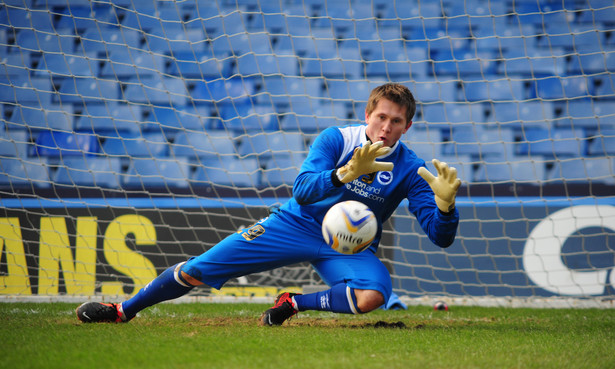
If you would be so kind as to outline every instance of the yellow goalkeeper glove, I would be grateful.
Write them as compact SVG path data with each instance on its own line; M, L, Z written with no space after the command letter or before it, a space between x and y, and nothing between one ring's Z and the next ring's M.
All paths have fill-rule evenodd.
M394 167L393 163L387 162L379 162L375 161L376 158L385 155L390 152L391 148L389 147L382 147L383 143L381 140L372 144L369 140L361 147L355 148L352 158L348 162L347 164L337 170L336 174L342 183L348 183L361 176L361 175L368 174L380 171L391 171Z
M448 164L433 158L432 162L436 169L439 176L435 177L424 167L418 168L418 173L431 187L434 193L437 207L444 213L448 213L454 209L455 205L455 200L458 189L462 183L457 176L457 170L453 167L449 167Z

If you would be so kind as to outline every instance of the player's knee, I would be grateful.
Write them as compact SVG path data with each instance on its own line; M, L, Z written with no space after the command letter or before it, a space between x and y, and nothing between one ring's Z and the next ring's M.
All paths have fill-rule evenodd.
M181 275L182 279L192 286L198 286L203 284L204 283L195 278L191 276L182 270L181 273Z
M383 294L376 290L363 290L355 289L355 294L357 303L357 307L361 312L366 313L376 309L380 307L385 303Z

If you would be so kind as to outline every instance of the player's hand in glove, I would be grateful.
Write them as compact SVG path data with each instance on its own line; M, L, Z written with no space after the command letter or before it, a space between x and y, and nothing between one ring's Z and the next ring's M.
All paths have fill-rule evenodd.
M454 209L455 205L455 200L458 189L462 183L457 176L457 170L453 167L449 167L448 164L433 158L432 162L436 169L439 176L435 177L424 167L418 168L418 173L431 187L435 195L436 206L444 213L448 213Z
M355 148L352 158L348 162L347 164L337 170L336 174L342 183L348 183L363 175L381 171L391 171L395 164L388 162L377 162L375 159L390 152L391 148L389 147L382 147L384 142L380 141L372 144L369 140L361 147Z

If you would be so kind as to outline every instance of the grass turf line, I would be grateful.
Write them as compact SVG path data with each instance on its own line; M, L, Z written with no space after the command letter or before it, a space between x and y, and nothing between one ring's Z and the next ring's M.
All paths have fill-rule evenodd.
M358 316L316 312L303 312L282 327L258 327L257 321L261 313L270 306L255 304L160 304L143 312L129 324L81 324L74 315L75 305L62 303L0 303L0 368L184 368L409 368L615 368L615 311L592 309L529 309L453 307L448 312L434 311L428 307L411 307L406 311L378 311Z

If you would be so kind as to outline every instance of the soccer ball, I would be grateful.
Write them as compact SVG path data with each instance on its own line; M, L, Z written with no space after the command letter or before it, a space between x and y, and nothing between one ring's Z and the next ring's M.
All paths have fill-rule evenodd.
M437 301L434 305L434 310L441 310L448 311L448 306L445 302L441 301Z
M322 224L322 232L325 242L336 251L345 254L355 254L364 250L370 246L376 235L378 226L374 213L364 204L357 201L350 200L343 202L337 203L329 209L324 218Z

